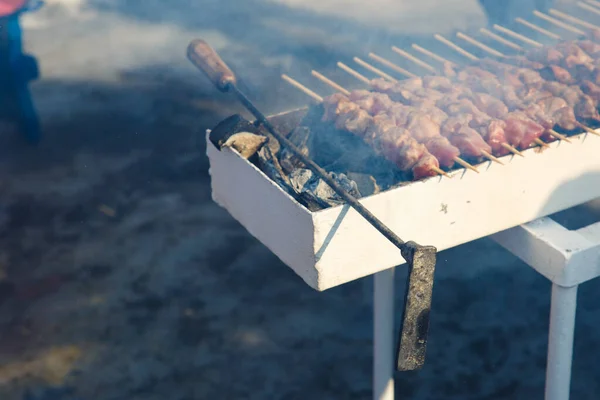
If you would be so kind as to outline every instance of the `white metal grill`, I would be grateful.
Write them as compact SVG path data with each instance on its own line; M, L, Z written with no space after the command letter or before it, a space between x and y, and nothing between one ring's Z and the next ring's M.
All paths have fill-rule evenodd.
M523 158L514 155L502 157L502 165L492 160L476 166L478 174L467 168L450 172L453 178L435 177L361 199L361 203L401 237L436 246L440 251L486 236L490 236L552 282L552 302L550 319L546 395L548 400L565 400L569 398L570 377L577 289L579 285L600 275L600 222L571 232L545 216L600 197L600 133L583 126L581 134L569 137L570 143L560 140L544 145L545 150L533 149L523 150ZM393 376L394 324L393 267L405 263L397 249L348 206L340 206L311 213L269 179L257 168L231 149L219 150L207 139L207 153L210 160L213 198L313 288L323 290L369 275L375 276L374 321L374 399L389 400L394 399ZM580 35L597 25L559 10L550 10L549 15L535 11L533 15L558 29L547 29L520 17L517 22L549 40L560 40L573 34ZM541 40L495 25L492 30L482 29L480 34L512 49L542 46ZM386 79L394 80L392 73L408 76L413 74L384 58L371 53L370 58L386 67L389 73L355 58L359 65ZM500 51L465 33L458 33L457 38L492 56L503 56ZM447 38L436 35L436 39L461 56L473 60L475 55ZM401 49L393 48L394 52L427 69L432 65ZM578 7L600 16L600 2L578 2ZM415 44L413 50L434 60L446 59ZM274 116L272 120L291 118L294 112ZM318 101L320 97L312 91L311 97Z

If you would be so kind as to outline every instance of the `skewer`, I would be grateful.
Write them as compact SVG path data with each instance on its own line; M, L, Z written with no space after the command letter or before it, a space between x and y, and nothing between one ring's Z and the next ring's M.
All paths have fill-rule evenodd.
M458 157L455 157L454 160L457 163L466 168L476 172L479 173L479 171L474 167L470 164ZM348 72L353 76L356 77L362 81L370 82L367 78L361 75L358 72L354 71L356 73L352 73L348 70L352 70L349 67L347 71ZM492 155L482 150L482 154L487 158L493 161L494 161L498 162L503 165L503 163L498 159ZM361 78L358 78L357 75L361 76Z
M564 29L576 34L583 35L587 34L585 32L573 26L556 19L552 17L537 10L534 10L533 13L536 16Z
M370 85L371 80L341 62L338 62L337 65L338 67L357 79L369 85Z
M552 129L551 129L546 132L549 134L549 135L559 140L560 140L564 141L568 143L572 143L572 141L567 137L566 136L559 133Z
M592 0L586 0L589 4L594 6L600 8L600 2Z
M493 27L496 30L502 32L511 37L517 39L534 46L537 47L542 47L544 46L540 43L536 41L522 35L509 29L496 24L494 24Z
M595 130L581 123L577 122L577 125L581 128L587 132L591 134L593 134L597 136L600 136L600 133L596 132Z
M541 139L538 138L533 141L540 146L540 147L545 148L549 147L549 145L541 140Z
M580 1L581 2L577 2L577 6L593 13L600 15L600 9L598 9L586 3L584 3Z
M312 69L311 74L321 81L339 91L345 95L348 96L350 95L350 91L341 86L318 72Z
M523 19L523 18L518 17L514 19L516 22L521 24L544 35L556 40L560 40L561 38L560 36L541 27Z
M504 165L499 159L492 155L484 151L482 151L482 154L487 158L491 160L501 164ZM391 63L390 68L394 68L392 67L396 65L392 63ZM336 87L332 85L338 85L332 82L334 84L330 85L335 88ZM324 80L322 80L326 83L329 83ZM458 160L457 162L460 164L460 163ZM324 78L328 80L328 79L324 77ZM363 78L367 79L366 77ZM465 166L462 164L461 164L461 165Z
M554 137L557 139L562 140L568 143L572 143L569 138L559 133L552 129L551 129L546 132L549 134L549 135ZM541 146L548 146L546 143L538 139L539 140L535 142Z
M323 101L322 97L318 95L310 89L292 78L284 74L282 77L283 78L294 87L311 97L318 96ZM340 91L345 94L350 94L349 91L318 72L313 70L312 74L323 82L335 89ZM437 173L446 177L453 178L447 173L438 167L430 167Z
M550 8L549 13L553 15L561 18L568 21L579 25L589 29L600 29L600 26L596 25L575 17L555 9L551 9Z
M504 165L504 163L499 159L486 151L483 150L481 151L484 156L494 162L498 163L502 165Z
M572 143L569 138L563 135L562 135L554 130L551 129L547 131L548 134L560 140L563 140L568 143ZM502 144L503 147L508 150L515 154L520 156L524 156L523 154L513 147L507 144ZM548 144L544 142L537 138L536 143L539 145L544 147L548 147Z
M435 34L434 37L437 40L445 44L462 55L474 61L474 60L478 60L479 58L455 44L441 35L439 34Z
M392 51L404 57L418 65L424 68L433 73L436 73L436 69L434 67L427 63L415 57L409 53L395 46L392 46Z
M418 76L417 75L412 73L409 71L395 64L388 60L373 53L369 53L369 57L377 61L391 69L409 78L413 78Z
M458 157L456 157L455 156L454 161L465 168L473 171L477 173L479 173L479 172L475 167Z
M388 74L373 66L369 64L357 57L354 57L353 60L358 64L383 78L388 80L392 82L396 82L399 81Z
M500 36L492 32L485 28L480 28L480 32L481 34L499 42L505 45L506 46L518 51L522 51L523 47Z
M281 76L283 80L284 80L293 86L301 90L302 91L314 100L319 103L323 101L323 98L300 83L292 78L285 74L282 74Z
M351 75L365 83L370 84L370 80L366 77L362 75L350 68L339 62L338 61L338 66L339 66ZM524 154L514 147L506 143L500 145L512 153L519 156L524 157ZM412 56L411 60L415 62L420 61L417 57ZM438 56L434 53L430 53L434 56Z
M456 66L456 64L420 46L415 44L412 44L412 48L442 63L447 63L452 66Z
M501 146L512 153L521 157L525 157L524 154L514 147L506 143L502 143Z
M459 32L455 35L459 38L462 39L471 44L479 48L492 55L501 58L506 56L502 53L494 49L475 39L461 32Z

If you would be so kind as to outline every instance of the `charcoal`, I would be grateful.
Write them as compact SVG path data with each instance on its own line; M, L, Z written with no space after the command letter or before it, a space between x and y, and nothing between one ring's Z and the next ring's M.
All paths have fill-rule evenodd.
M251 157L258 152L267 141L268 139L267 137L248 132L241 132L235 134L231 136L223 143L222 147L230 147L235 149L243 158L247 159Z
M274 155L270 147L268 145L262 147L258 152L257 162L260 169L272 180L280 186L291 195L295 194L294 190L291 186L290 181L282 169L277 159Z
M379 193L381 189L378 185L377 181L372 175L353 172L348 172L347 177L356 183L358 189L362 196L368 196Z
M292 187L298 195L307 203L318 209L325 208L345 203L333 190L329 185L310 170L306 169L296 169L288 176ZM329 173L330 176L342 187L356 198L360 198L361 196L356 183L350 179L344 174ZM308 208L312 211L316 210Z
M302 153L303 155L308 156L310 155L308 144L310 133L310 129L306 127L296 127L290 134L288 138ZM279 154L280 163L284 171L288 174L299 168L305 168L305 165L289 149L284 147Z
M234 134L242 132L247 132L257 134L259 133L259 129L255 125L238 114L235 114L222 121L212 129L209 135L209 139L219 150L227 140Z

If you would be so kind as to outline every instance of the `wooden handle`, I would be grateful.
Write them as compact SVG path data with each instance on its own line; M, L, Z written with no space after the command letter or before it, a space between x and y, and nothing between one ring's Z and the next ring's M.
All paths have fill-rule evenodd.
M190 61L207 76L220 91L226 91L230 84L236 85L236 78L234 74L211 46L203 40L199 39L191 41L187 50L187 56Z

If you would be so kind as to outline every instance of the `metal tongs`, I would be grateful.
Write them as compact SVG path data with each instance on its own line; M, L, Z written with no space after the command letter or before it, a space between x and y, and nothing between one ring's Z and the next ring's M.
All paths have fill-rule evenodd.
M423 366L425 359L433 284L437 249L432 246L422 246L412 241L404 242L393 232L361 204L358 200L339 185L327 172L306 156L289 140L277 131L264 115L253 104L238 87L235 75L214 50L204 40L196 39L191 42L187 49L187 55L190 61L207 76L220 92L233 92L238 99L277 140L291 151L294 155L323 180L343 199L401 251L402 256L408 264L409 274L399 340L397 350L396 369L402 371L416 370Z

